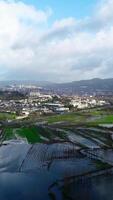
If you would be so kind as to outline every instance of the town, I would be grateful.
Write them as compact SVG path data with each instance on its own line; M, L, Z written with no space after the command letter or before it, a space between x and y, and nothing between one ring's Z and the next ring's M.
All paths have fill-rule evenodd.
M35 114L39 116L47 115L62 114L68 113L70 112L74 112L78 110L83 110L83 109L99 107L107 106L111 104L110 100L106 100L105 96L88 96L67 95L65 94L61 95L48 91L44 91L44 89L36 86L34 85L15 85L17 86L12 85L1 89L0 102L0 111L4 113L10 113L15 114L16 117L17 115L17 119L27 118L30 114Z

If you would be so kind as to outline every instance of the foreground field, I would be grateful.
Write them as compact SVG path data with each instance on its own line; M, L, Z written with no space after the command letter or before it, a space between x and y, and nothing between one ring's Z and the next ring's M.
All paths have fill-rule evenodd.
M4 133L5 137L4 140L17 139L21 138L26 139L27 139L28 142L31 143L41 142L42 141L40 137L40 134L37 128L33 127L23 127L21 128L5 128Z
M4 128L2 132L3 136L3 141L15 139L21 139L31 144L40 143L45 143L64 142L70 142L77 145L78 147L82 148L86 147L84 148L112 148L113 146L113 128L108 128L97 126L80 126L72 125L68 124L67 126L64 124L57 124L57 127L52 124L52 125L39 126L35 125L29 126L24 126L16 128L10 127Z
M81 189L87 186L88 194L91 192L91 187L95 188L98 184L99 192L102 185L105 189L106 180L103 185L103 179L107 176L111 177L113 173L113 126L112 128L113 118L112 111L94 110L82 111L60 115L44 117L38 121L18 121L6 122L1 126L0 135L1 140L0 149L0 171L2 175L0 181L0 185L2 188L2 181L6 180L7 175L7 181L3 185L5 189L5 195L7 192L7 185L9 182L10 190L7 195L9 196L11 190L11 200L12 200L12 192L15 187L19 194L17 195L28 193L28 189L31 193L31 196L26 196L25 200L36 195L41 199L43 193L44 199L48 200L53 199L68 199L66 200L75 199L85 199L80 197L75 198L77 194L81 195ZM95 182L94 187L91 184L91 180L95 180L95 176L99 181ZM106 124L111 124L111 127L106 127ZM80 193L78 191L80 185ZM104 126L99 125L104 123ZM97 193L97 186L95 190ZM1 195L1 199L3 199Z

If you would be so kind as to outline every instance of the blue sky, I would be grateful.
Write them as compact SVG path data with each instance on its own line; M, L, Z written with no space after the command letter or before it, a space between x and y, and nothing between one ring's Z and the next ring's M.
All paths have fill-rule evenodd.
M69 17L82 18L86 16L89 16L92 12L96 3L100 1L98 0L24 0L25 3L34 5L39 9L44 9L48 7L51 7L53 11L53 20L58 19Z

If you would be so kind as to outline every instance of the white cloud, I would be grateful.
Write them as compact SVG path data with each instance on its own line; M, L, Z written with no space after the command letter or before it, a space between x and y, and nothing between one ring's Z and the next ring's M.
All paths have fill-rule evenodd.
M103 21L113 20L113 1L111 0L103 0L105 1L101 1L100 5L99 3L98 9L99 9L97 14L98 18L99 18Z
M108 77L113 76L113 57L112 59L113 51L113 3L111 0L102 1L95 9L97 11L89 17L81 20L74 19L72 17L56 21L50 26L49 22L49 18L52 12L50 9L44 11L36 9L34 6L28 5L20 1L0 1L0 70L0 78L4 78L21 79L30 79L58 81L68 81L81 79L85 79L95 77Z

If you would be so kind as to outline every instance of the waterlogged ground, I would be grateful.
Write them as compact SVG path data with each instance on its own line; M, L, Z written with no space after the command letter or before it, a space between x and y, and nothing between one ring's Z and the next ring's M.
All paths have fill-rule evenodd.
M77 200L111 200L113 196L112 188L113 184L113 176L101 176L94 178L90 180L77 183L74 178L71 182L69 181L70 177L84 176L84 175L92 173L105 168L105 164L95 159L93 159L82 153L83 148L88 149L90 154L93 151L94 151L99 155L105 159L109 158L112 162L113 152L111 148L112 144L112 130L106 130L105 128L95 127L84 127L70 128L70 127L65 130L44 128L35 127L9 128L5 128L2 142L0 148L0 200L38 200L66 200L70 199ZM106 147L106 150L102 150L101 148ZM63 184L59 185L61 181ZM106 168L108 167L106 164Z
M10 142L6 144L1 146L0 151L0 172L25 172L41 170L43 169L57 175L58 178L65 177L65 175L71 176L69 175L75 175L89 172L93 170L96 170L96 163L80 153L77 149L76 151L76 145L75 145L68 143L64 143L44 144L36 144L32 145L21 141L16 143L16 141L8 141Z
M92 179L90 179L81 183L78 183L74 182L70 184L67 184L67 183L62 187L60 191L62 191L63 195L64 195L64 199L69 200L112 200L113 198L113 175L105 175L103 176L99 176Z

